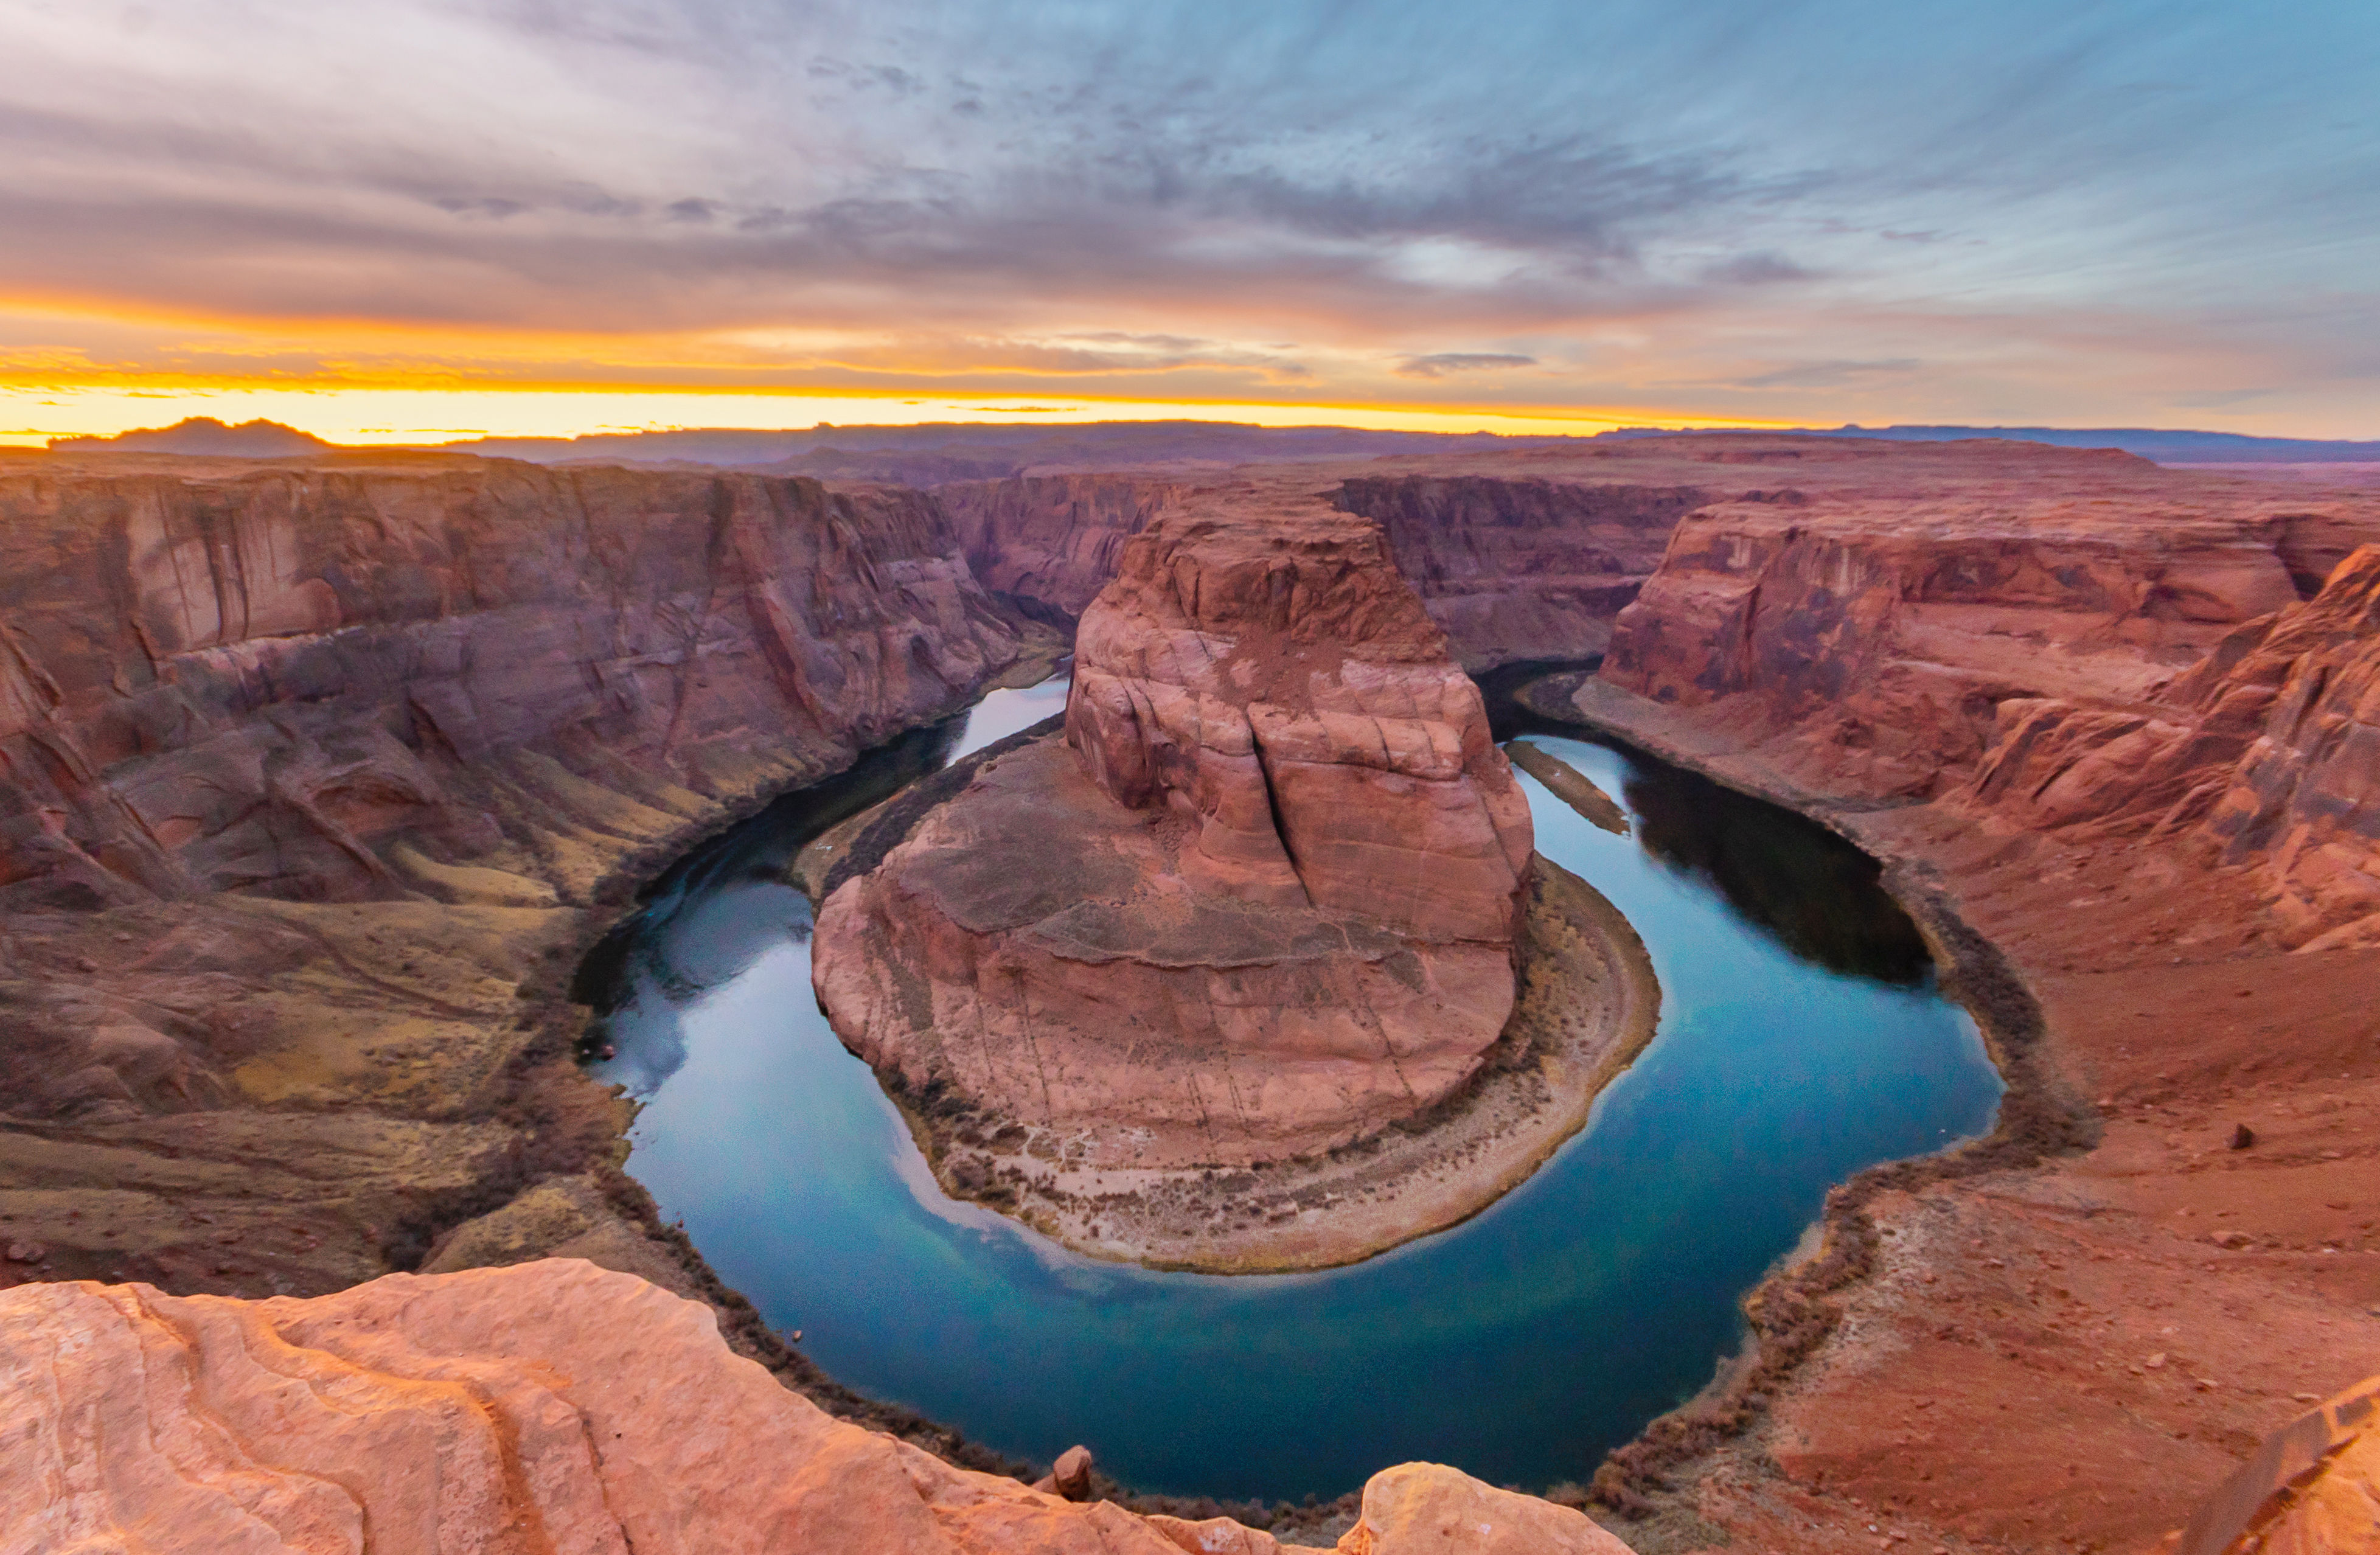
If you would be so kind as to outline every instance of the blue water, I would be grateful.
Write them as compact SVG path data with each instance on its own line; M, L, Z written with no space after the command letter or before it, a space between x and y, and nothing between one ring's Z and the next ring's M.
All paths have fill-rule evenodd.
M1336 1495L1399 1460L1448 1461L1488 1481L1535 1487L1589 1476L1602 1453L1697 1390L1744 1337L1737 1300L1814 1223L1828 1187L1869 1163L1930 1151L1987 1128L2001 1088L1969 1016L1933 991L1909 929L1856 856L1792 818L1607 747L1541 734L1532 736L1654 824L1659 853L1596 829L1524 776L1542 853L1597 885L1643 935L1663 984L1657 1039L1600 1099L1590 1125L1528 1182L1472 1221L1356 1266L1307 1275L1227 1278L1153 1272L1087 1260L987 1211L944 1199L868 1071L837 1044L808 988L808 904L793 889L747 875L692 891L650 934L630 1002L610 1025L620 1056L600 1071L644 1098L628 1166L718 1270L840 1381L917 1410L1006 1453L1045 1461L1077 1440L1138 1490L1272 1500ZM987 697L950 747L961 754L1059 710L1062 684Z

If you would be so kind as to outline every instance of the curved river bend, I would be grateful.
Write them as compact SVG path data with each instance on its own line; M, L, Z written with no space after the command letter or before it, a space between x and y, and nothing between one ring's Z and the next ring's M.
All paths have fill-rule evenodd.
M1341 1494L1383 1465L1415 1458L1449 1462L1489 1482L1536 1487L1588 1477L1604 1452L1699 1389L1744 1336L1737 1299L1813 1225L1828 1187L1870 1163L1931 1151L1987 1128L2001 1087L1969 1016L1936 993L1919 943L1862 856L1806 821L1634 754L1542 732L1530 737L1622 800L1636 826L1631 839L1600 832L1524 776L1541 852L1593 882L1628 916L1647 945L1664 990L1658 1038L1598 1102L1591 1124L1524 1184L1469 1222L1350 1268L1304 1275L1231 1278L1154 1272L1077 1257L1001 1217L943 1198L871 1074L834 1039L809 990L808 901L775 877L795 845L834 814L819 797L795 796L666 877L625 947L613 1060L596 1070L644 1099L628 1166L721 1274L842 1382L926 1414L1005 1453L1045 1461L1077 1440L1135 1489L1264 1500ZM871 759L880 787L1031 724L1062 707L1063 681L990 696L968 715Z

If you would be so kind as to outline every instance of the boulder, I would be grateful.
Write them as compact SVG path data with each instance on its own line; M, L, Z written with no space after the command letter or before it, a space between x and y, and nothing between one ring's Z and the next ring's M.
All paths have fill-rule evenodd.
M1445 1465L1415 1462L1382 1471L1370 1478L1363 1493L1361 1521L1338 1542L1339 1555L1627 1555L1629 1546L1579 1512L1531 1496L1492 1488Z

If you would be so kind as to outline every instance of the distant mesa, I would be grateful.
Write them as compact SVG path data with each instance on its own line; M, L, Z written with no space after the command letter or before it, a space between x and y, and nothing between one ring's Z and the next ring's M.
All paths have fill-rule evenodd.
M166 428L137 429L112 437L84 436L52 438L47 445L55 452L128 452L243 458L275 458L328 452L337 445L286 425L261 418L233 426L214 418L193 416Z

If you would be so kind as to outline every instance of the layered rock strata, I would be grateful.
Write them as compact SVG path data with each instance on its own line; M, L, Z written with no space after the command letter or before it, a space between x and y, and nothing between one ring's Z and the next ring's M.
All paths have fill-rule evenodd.
M992 761L868 876L844 883L820 914L814 964L820 997L848 1045L916 1097L950 1096L1002 1126L1050 1129L1069 1160L1155 1169L1250 1164L1343 1146L1451 1095L1475 1073L1512 1012L1513 940L1532 844L1526 804L1489 735L1482 705L1367 523L1312 504L1269 512L1222 504L1169 512L1128 545L1122 572L1082 621L1063 745L1049 741Z
M948 514L977 577L985 587L1032 614L1071 627L1116 572L1124 544L1159 513L1186 499L1189 487L1160 476L1060 475L946 483L936 488L933 497Z
M1744 500L1690 516L1658 575L1623 618L1603 675L1574 686L1570 716L1825 820L1888 864L1888 880L1928 928L2011 1083L1994 1135L1970 1148L1862 1174L1831 1196L1822 1243L1749 1300L1758 1351L1709 1393L1618 1455L1600 1480L1611 1500L1693 1516L1736 1545L1815 1553L1859 1532L1891 1541L2149 1549L2293 1415L2360 1377L2380 1325L2367 1308L2380 1262L2371 1225L2371 992L2380 962L2365 933L2371 563L2348 542L2380 533L2368 496L2269 489L1998 451L1967 457L1972 483L1929 483L1925 467L1876 461L1867 495L1815 468L1791 517Z
M1697 487L1463 476L1358 476L1339 487L1339 504L1382 524L1397 563L1456 648L1464 668L1475 673L1517 661L1588 659L1606 650L1613 623L1655 571L1679 519L1712 495Z
M1597 482L1513 469L1506 462L1490 474L1366 473L1340 478L1330 501L1383 527L1394 559L1466 669L1476 672L1518 660L1579 660L1603 652L1615 617L1653 573L1678 517L1706 498L1696 486ZM1118 570L1126 541L1163 510L1247 487L1251 477L1267 488L1265 500L1301 499L1342 473L1336 467L1234 471L1231 477L1166 472L1040 476L940 485L932 493L953 517L978 578L997 595L1043 620L1071 626Z
M1228 1520L1144 1519L1106 1501L1084 1506L1008 1479L953 1468L907 1444L832 1418L722 1344L709 1308L577 1259L430 1277L397 1275L312 1300L169 1296L147 1285L49 1284L0 1293L0 1397L12 1439L0 1462L0 1551L124 1549L251 1555L471 1551L668 1555L759 1549L795 1555L1173 1555L1184 1550L1294 1555L1296 1548ZM1345 1555L1625 1550L1579 1512L1493 1489L1437 1465L1410 1464L1374 1476Z
M698 834L784 786L840 769L863 747L962 705L1017 652L1024 626L977 587L938 508L909 492L832 493L808 480L525 466L443 456L330 456L288 466L150 458L14 460L0 476L0 1234L29 1256L0 1262L0 1285L48 1277L139 1278L175 1291L325 1292L416 1263L448 1226L530 1191L512 1230L572 1222L558 1238L661 1278L686 1261L636 1218L634 1186L605 1178L625 1112L571 1062L584 1014L564 1001L572 953L595 936L642 877Z
M2070 695L2119 702L2145 699L2204 655L2226 632L2298 598L2289 572L2271 544L2241 518L2119 509L2049 497L2022 504L1987 491L1917 506L1877 498L1782 492L1709 504L1679 527L1659 573L1618 620L1602 679L1658 701L1692 709L1742 699L1728 711L1791 734L1811 775L1882 797L1930 797L1970 771L1993 736L1998 706L2012 698Z
M1962 797L2043 829L2070 829L2078 835L2177 834L2214 844L2225 863L2251 867L2262 877L2282 934L2307 949L2380 944L2380 545L2367 545L2338 564L2317 596L2242 624L2146 706L2112 708L2055 698L2011 699L1998 705L1994 740Z
M79 906L228 892L310 902L468 892L438 869L514 851L483 792L448 793L454 773L498 770L516 785L598 784L655 815L751 789L800 769L780 753L866 744L947 705L1015 654L1015 629L989 607L931 504L911 492L830 493L814 482L444 460L256 469L208 479L162 474L22 475L0 480L0 602L8 625L0 667L0 904ZM530 904L551 893L528 883L490 891Z

